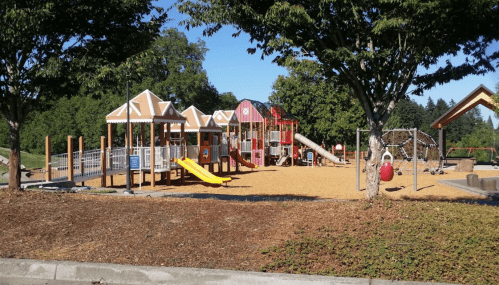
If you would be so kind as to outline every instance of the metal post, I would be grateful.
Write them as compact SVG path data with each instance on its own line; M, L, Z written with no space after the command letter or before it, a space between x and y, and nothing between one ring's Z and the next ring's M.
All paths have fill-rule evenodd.
M413 143L414 151L413 155L414 173L413 171L414 177L414 191L417 191L417 153L417 128L414 128L414 136Z
M129 155L130 147L130 117L129 112L130 114L129 97L129 81L127 78L127 93L126 91L127 99L127 115L126 132L127 134L126 139L126 143L127 147L125 153L126 151L126 189L123 194L134 194L134 193L130 188L130 153Z
M357 128L356 133L356 190L359 191L360 189L360 147L360 132L359 128Z

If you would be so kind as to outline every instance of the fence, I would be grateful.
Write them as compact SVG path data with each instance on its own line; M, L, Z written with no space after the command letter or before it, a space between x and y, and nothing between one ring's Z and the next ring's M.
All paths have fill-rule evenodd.
M197 161L199 157L199 146L195 145L191 145L187 146L187 157L189 158Z
M271 145L270 150L270 155L277 156L281 155L280 154L279 148L278 146L276 147L272 147Z
M73 165L74 181L77 182L88 180L102 175L101 164L101 159L102 153L98 148L97 150L84 151L83 153L80 151L73 152Z
M108 175L112 175L126 170L126 149L125 147L121 147L119 148L112 148L114 149L107 148L106 165L106 171Z
M279 142L279 131L271 131L270 134L270 142Z
M242 141L241 144L241 152L243 153L245 152L250 153L251 151L251 141Z
M211 148L211 162L218 162L220 161L219 157L220 159L219 153L220 155L219 146L220 145L212 145Z
M222 147L221 155L222 157L227 156L229 156L229 151L228 144L226 143L224 144L223 142Z
M63 153L65 154L51 155L51 162L50 164L52 180L64 180L68 178L68 157L67 153Z

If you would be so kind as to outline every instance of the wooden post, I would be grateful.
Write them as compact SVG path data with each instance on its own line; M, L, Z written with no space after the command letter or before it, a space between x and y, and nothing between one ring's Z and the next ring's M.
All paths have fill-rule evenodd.
M292 121L291 134L291 166L294 166L294 121Z
M197 137L198 155L198 164L202 165L201 162L202 153L201 151L201 147L203 144L204 137L204 133L200 131L200 132L197 133Z
M68 181L74 181L74 174L73 151L73 140L72 136L69 135L67 139L67 149L68 163L67 167L68 167L67 171L68 175Z
M183 153L183 157L181 158L185 158L186 156L186 151L185 134L185 124L183 123L181 123L181 147L185 148L184 149ZM185 169L181 168L181 181L182 185L185 184Z
M222 175L222 169L223 165L221 153L222 151L222 132L218 133L217 132L218 139L219 137L218 142L219 149L218 152L218 166L219 174Z
M343 157L345 164L346 162L346 142L344 142L343 149Z
M159 126L159 138L161 150L161 158L165 152L164 153L165 139L165 130L164 123L160 123ZM161 160L161 165L162 171L160 175L160 180L163 181L164 181L165 177L165 173L163 170L165 167L164 163L164 159Z
M236 139L236 150L238 153L239 155L240 151L240 148L238 147L237 146L240 146L241 134L241 123L240 121L239 126L237 131L239 135L239 136L237 140ZM235 159L236 173L239 172L239 162L236 160Z
M108 123L108 140L109 158L109 166L110 170L113 170L113 158L112 154L113 146L113 137L112 128L112 124ZM111 186L113 186L113 174L112 176L111 174L110 179Z
M250 162L253 163L254 163L253 156L252 142L253 138L253 106L251 103L249 110L250 108Z
M101 179L101 187L106 187L106 138L105 136L101 136L101 174L102 172Z
M85 137L81 136L79 138L79 149L80 169L80 173L82 178L84 177L85 169L84 160L83 162L84 150L84 138ZM84 181L82 181L82 186L84 186Z
M209 136L210 153L210 159L209 166L208 168L210 172L213 172L214 168L213 166L214 166L212 162L213 154L211 151L211 147L213 146L213 140L214 134L213 132L209 132L208 136Z
M171 123L167 123L166 134L166 139L167 153L170 153L171 132ZM169 186L171 182L171 167L167 172L167 185ZM168 160L171 161L171 157L169 155Z
M51 181L52 176L51 165L51 143L50 136L46 136L45 141L45 164L46 172L45 176L46 181Z
M152 122L150 124L150 143L151 147L150 154L150 160L151 182L151 186L154 187L155 187L155 124L156 123Z

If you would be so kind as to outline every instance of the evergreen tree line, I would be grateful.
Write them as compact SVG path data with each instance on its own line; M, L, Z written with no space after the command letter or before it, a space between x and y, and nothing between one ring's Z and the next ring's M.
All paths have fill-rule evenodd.
M484 122L479 108L475 107L457 119L450 123L445 127L446 133L447 148L446 152L453 147L492 147L497 148L499 145L499 134L494 127L491 116ZM438 130L430 127L431 124L456 104L453 99L448 104L442 99L437 99L436 105L430 97L424 107L412 100L404 99L400 101L386 125L386 129L401 128L417 128L433 137L438 144L439 135ZM469 154L466 150L452 151L448 156L471 156L475 155L479 161L489 161L497 155L489 151L477 151L473 154Z

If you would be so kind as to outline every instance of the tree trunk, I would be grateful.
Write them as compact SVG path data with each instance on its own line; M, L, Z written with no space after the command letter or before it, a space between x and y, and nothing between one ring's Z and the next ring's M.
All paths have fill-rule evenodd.
M20 136L19 123L11 120L8 120L9 129L10 137L9 143L10 147L9 170L9 188L14 189L20 189L21 185L21 176L20 143Z
M369 131L369 147L368 156L369 158L366 163L366 174L367 172L366 181L366 198L371 199L378 195L380 182L380 172L383 146L381 140L382 134L382 130L375 129Z

